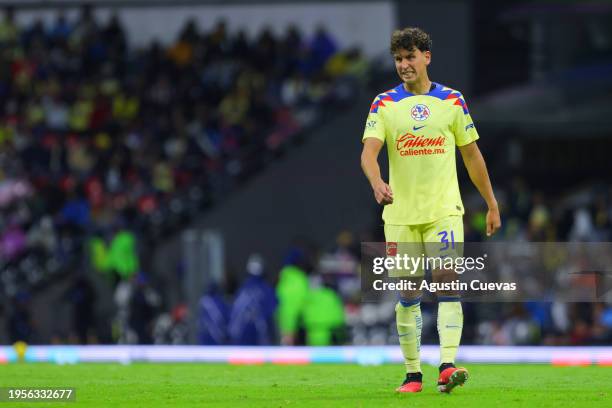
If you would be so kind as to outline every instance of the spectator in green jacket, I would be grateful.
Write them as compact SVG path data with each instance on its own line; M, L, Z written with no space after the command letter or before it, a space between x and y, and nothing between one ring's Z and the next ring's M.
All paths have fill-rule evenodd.
M304 306L309 289L307 275L303 267L304 254L301 250L292 249L285 260L286 265L282 269L279 275L279 281L276 288L277 297L279 302L277 312L278 324L280 329L281 339L281 344L286 345L295 345L298 331L303 327L301 320Z
M104 272L112 275L114 271L121 279L128 279L138 271L139 267L139 261L136 243L136 238L132 232L124 229L118 231L112 239L108 248L105 244L103 239L95 236L90 242L90 252L93 265L97 271Z
M342 332L344 328L345 319L343 302L337 293L332 289L326 286L310 289L304 305L303 318L306 331L306 343L310 346L327 346L339 341L338 337Z

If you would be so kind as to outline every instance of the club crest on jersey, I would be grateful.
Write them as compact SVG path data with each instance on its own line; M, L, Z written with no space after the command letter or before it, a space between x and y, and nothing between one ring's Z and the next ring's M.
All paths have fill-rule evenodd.
M418 104L414 106L413 106L411 110L411 115L414 120L419 121L423 121L427 119L430 115L430 111L428 107L426 105L422 104Z

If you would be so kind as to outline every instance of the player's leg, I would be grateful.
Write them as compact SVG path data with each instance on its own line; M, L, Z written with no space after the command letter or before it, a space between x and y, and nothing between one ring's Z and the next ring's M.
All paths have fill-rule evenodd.
M422 324L422 320L420 304L420 290L402 291L395 309L396 315L396 323L400 347L405 361L406 375L404 382L396 391L401 392L419 392L422 388L422 376L420 364L420 347ZM412 253L417 246L421 247L421 234L418 228L410 226L401 226L385 225L385 235L388 247L387 256L393 256L407 252ZM422 271L412 274L405 270L389 270L389 278L399 278L414 281L418 289L418 284L422 278ZM396 253L388 248L395 248ZM418 252L422 252L421 248Z
M438 384L439 391L450 393L452 389L458 385L462 386L468 378L468 373L466 369L461 367L459 368L455 367L455 360L462 333L463 323L463 315L461 303L458 296L450 296L446 298L438 297L438 317L437 324L440 343L440 360Z
M450 289L438 291L438 314L437 325L440 342L440 359L438 387L441 392L449 392L458 385L462 385L468 378L467 370L463 368L456 368L454 364L463 329L463 312L458 291ZM428 225L424 232L428 257L442 257L440 258L462 256L463 234L463 227L462 216L449 216ZM451 283L457 280L457 275L453 269L436 268L432 272L432 277L435 283Z
M409 301L401 299L396 306L396 323L400 347L404 358L406 372L406 376L402 384L397 390L399 392L419 392L422 388L422 373L420 363L420 348L422 324L422 318L420 304L420 299Z

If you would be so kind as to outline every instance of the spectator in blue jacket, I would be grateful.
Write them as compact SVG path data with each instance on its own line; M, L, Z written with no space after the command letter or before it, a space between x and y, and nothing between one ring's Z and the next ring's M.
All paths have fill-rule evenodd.
M253 253L249 258L247 265L248 277L238 292L231 310L229 328L229 335L231 344L240 345L269 345L273 343L275 334L274 317L277 301L274 288L267 283L264 277L264 265L261 256Z

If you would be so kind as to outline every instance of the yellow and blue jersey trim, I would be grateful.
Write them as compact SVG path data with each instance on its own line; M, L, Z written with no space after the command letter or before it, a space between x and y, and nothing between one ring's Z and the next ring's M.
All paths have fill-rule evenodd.
M415 95L405 90L403 84L399 84L399 85L378 95L375 99L370 108L370 113L377 113L380 106L384 107L386 103L396 103L406 98L420 95ZM467 105L461 93L455 90L434 82L434 88L428 93L425 96L435 97L441 100L452 102L453 105L461 106L463 111L466 116L469 112Z

